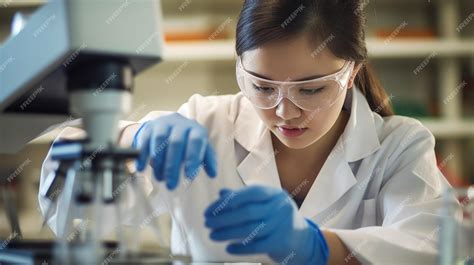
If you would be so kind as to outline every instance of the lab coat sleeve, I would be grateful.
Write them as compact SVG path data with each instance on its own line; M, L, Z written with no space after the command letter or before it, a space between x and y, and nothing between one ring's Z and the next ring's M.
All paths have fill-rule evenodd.
M364 227L356 230L328 229L338 235L348 248L350 253L345 259L357 258L362 264L436 264L438 235L440 231L439 218L438 214L442 203L442 190L449 185L442 174L438 169L434 151L435 141L431 133L419 123L406 130L398 143L392 143L397 146L388 159L383 181L376 200L377 226Z
M42 214L46 217L47 211L50 204L54 209L53 214L48 218L47 223L54 233L57 235L59 229L57 220L60 219L59 216L66 213L65 209L69 209L70 205L65 205L61 190L53 192L54 198L47 198L43 196L48 188L47 183L51 182L54 172L58 165L58 162L51 159L51 147L42 164L38 197L39 205ZM167 211L167 206L162 203L154 191L156 187L152 178L151 168L149 166L142 175L143 177L138 179L138 183L148 197L153 208L153 213L143 212L137 212L137 207L132 207L136 204L134 196L129 196L122 206L123 214L122 224L137 224L135 220L149 221L151 217L155 217ZM61 139L73 139L82 138L85 134L82 128L80 119L69 122L67 126L61 125L63 129L55 139L53 143ZM153 111L137 122L127 121L120 121L119 128L121 130L133 124L140 124L170 113L165 111ZM115 218L103 218L102 226L101 224L103 235L107 235L118 225ZM104 207L103 216L114 217L115 213L113 206L108 205ZM187 115L187 104L185 104L177 111L183 115ZM124 186L120 185L119 188L124 188L127 193L131 194L131 189L129 184ZM57 203L51 204L52 199ZM134 163L129 163L129 165L134 165Z

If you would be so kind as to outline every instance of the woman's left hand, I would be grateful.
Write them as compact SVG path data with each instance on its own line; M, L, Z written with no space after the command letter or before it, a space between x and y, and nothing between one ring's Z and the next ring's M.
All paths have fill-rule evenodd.
M206 220L205 224L211 231L210 238L216 241L231 241L227 248L228 253L239 255L258 254L268 254L274 262L289 264L327 264L329 256L328 246L322 233L316 225L299 214L296 205L286 192L278 189L260 186L249 186L236 191L224 189L220 193L220 198L209 206L205 213Z

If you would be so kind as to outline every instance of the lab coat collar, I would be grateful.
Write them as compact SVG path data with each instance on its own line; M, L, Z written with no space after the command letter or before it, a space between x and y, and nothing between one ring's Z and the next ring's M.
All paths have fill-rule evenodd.
M339 140L340 142L336 147L340 146L344 149L345 157L348 162L354 162L362 159L373 153L380 148L380 143L375 123L375 114L371 109L367 100L360 90L354 86L350 93L347 94L346 101L344 105L346 109L350 109L351 115L344 131Z
M347 192L357 181L349 163L365 158L377 150L380 146L374 120L374 115L365 97L355 86L347 93L345 108L351 111L351 115L344 131L322 168L318 176L314 182L300 208L300 212L306 217L311 218L329 207ZM244 97L241 102L239 114L235 121L235 128L239 128L235 133L235 140L249 153L237 167L237 171L246 185L263 185L282 188L275 160L276 155L273 149L271 133L256 113L252 104Z

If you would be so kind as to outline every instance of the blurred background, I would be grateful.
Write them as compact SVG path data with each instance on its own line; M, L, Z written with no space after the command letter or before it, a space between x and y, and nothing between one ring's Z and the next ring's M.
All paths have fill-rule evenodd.
M367 0L364 9L368 18L367 39L371 62L389 94L397 114L419 118L433 133L437 140L436 150L439 167L451 183L456 186L474 182L474 0ZM243 0L162 0L166 38L165 62L150 69L136 80L133 111L125 118L129 120L138 120L152 110L175 110L193 94L214 95L236 93L238 89L235 79L235 31L238 14ZM38 208L37 195L41 165L52 141L58 132L53 132L32 142L22 151L15 155L0 155L0 177L5 185L7 179L11 179L19 208L20 222L25 238L52 237L49 231L40 232L42 218ZM17 11L30 12L41 6L46 0L0 0L0 44L9 36L13 16ZM10 231L4 212L3 198L0 198L0 238L8 236ZM117 0L117 6L126 8L127 0Z

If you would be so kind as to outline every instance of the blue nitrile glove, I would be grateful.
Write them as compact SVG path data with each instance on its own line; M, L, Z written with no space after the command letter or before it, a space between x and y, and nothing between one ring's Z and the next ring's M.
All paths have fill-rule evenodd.
M296 205L285 191L273 188L260 186L249 186L236 191L225 189L220 192L220 198L209 206L205 212L205 225L211 230L210 239L217 241L231 241L227 248L228 253L239 255L254 254L268 254L274 262L289 264L307 264L318 265L327 264L329 256L329 249L323 234L316 225L299 214Z
M177 187L182 166L184 167L186 177L192 179L197 175L201 166L203 166L207 174L211 177L217 176L217 164L215 152L209 141L207 129L195 121L188 119L177 113L173 113L145 123L141 126L135 135L133 140L132 147L140 149L141 152L136 164L138 171L144 171L149 160L155 176L158 181L166 181L167 187L172 190Z

